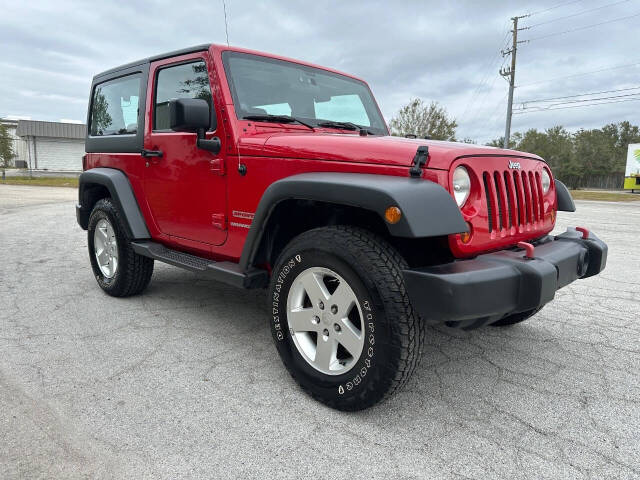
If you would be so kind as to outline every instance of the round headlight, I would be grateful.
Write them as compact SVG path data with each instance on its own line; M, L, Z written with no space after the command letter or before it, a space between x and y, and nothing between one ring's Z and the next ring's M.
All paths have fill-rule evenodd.
M543 192L545 194L548 192L550 187L551 181L549 174L546 169L543 169L542 172L541 180Z
M454 170L452 182L453 191L456 202L459 207L462 207L466 201L470 193L471 186L471 182L469 174L466 168L461 165Z

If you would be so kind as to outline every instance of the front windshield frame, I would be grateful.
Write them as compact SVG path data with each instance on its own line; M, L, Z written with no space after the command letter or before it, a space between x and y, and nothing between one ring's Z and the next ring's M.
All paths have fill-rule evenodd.
M368 98L364 99L360 96L364 113L367 117L370 125L366 125L356 122L352 122L376 135L389 135L388 128L375 99L368 85L364 82L355 78L328 70L299 63L256 54L228 50L221 53L227 81L234 105L237 119L243 121L243 117L255 114L241 109L241 103L233 76L232 68L229 63L233 57L241 57L263 62L282 65L299 69L312 75L319 74L339 78L340 80L356 84ZM297 115L293 116L311 124L315 127L318 123L327 122L345 123L345 120L333 118L319 118L302 115Z

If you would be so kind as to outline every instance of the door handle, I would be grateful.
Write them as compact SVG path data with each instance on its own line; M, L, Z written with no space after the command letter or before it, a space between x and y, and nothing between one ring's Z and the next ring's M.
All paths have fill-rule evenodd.
M154 157L161 157L163 156L163 152L159 150L150 150L142 149L141 151L141 155L143 158Z

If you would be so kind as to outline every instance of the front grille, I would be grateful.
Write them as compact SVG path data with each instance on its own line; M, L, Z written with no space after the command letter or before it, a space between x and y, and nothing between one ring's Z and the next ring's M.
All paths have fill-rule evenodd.
M485 190L485 196L487 204L487 219L489 232L504 232L511 234L537 227L543 220L544 206L540 174L535 171L520 170L516 171L507 170L501 171L484 171L482 176Z

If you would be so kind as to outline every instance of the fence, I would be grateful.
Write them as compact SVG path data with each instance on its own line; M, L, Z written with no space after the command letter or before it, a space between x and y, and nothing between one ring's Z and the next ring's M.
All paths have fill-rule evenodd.
M624 177L623 173L618 174L598 175L586 175L581 177L559 178L562 181L571 189L591 189L619 190L623 189Z

